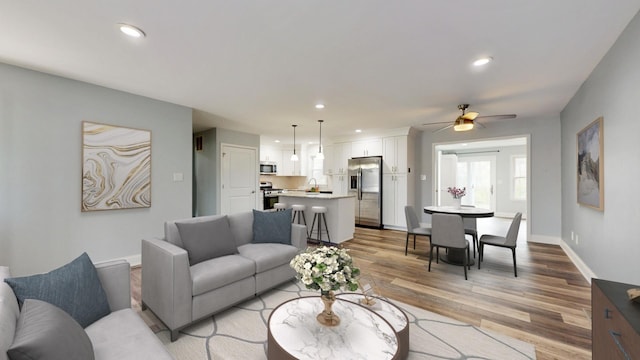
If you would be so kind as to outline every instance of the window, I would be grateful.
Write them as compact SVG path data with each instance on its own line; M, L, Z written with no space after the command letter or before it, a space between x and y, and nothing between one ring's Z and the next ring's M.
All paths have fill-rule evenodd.
M527 160L526 156L522 155L512 156L512 190L511 195L513 200L526 200L527 186L526 180L527 178L526 171L527 173Z
M327 176L324 175L323 170L324 160L320 159L319 160L316 156L312 156L311 169L311 178L317 179L316 180L318 185L327 185Z

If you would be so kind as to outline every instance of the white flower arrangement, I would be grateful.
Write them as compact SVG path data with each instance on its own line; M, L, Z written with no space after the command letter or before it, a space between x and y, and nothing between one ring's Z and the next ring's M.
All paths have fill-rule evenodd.
M291 260L290 265L297 273L297 278L309 289L320 290L323 295L330 291L341 289L350 291L354 291L358 289L358 283L357 278L360 274L360 270L353 266L353 261L347 249L340 249L336 247L330 247L324 246L319 248L309 249L305 252L298 255Z

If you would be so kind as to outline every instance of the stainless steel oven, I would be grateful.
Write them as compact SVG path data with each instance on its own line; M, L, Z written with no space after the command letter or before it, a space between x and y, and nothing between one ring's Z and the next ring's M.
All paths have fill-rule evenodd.
M282 191L282 189L274 189L271 182L266 181L264 182L260 182L260 189L263 195L263 210L269 210L273 209L275 204L279 201L279 195Z

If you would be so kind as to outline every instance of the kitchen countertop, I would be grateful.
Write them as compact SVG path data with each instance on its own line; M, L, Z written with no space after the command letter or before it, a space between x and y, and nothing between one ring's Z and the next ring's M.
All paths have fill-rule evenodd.
M355 197L355 195L337 195L331 194L317 193L298 191L289 191L278 194L279 197L295 197L299 198L320 199L338 199Z

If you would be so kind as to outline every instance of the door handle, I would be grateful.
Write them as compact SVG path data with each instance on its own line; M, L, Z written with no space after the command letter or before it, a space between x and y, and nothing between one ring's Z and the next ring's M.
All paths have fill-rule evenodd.
M493 195L494 193L494 187L492 184L490 187L490 194Z

